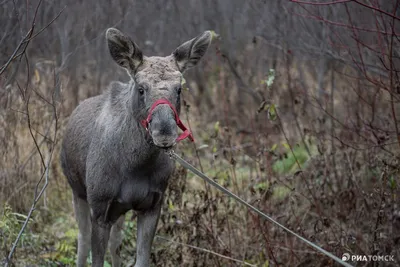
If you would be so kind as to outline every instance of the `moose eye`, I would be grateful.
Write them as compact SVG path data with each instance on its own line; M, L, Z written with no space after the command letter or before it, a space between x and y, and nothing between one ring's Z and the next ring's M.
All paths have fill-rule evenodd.
M179 95L181 93L182 89L182 87L178 87L177 92Z
M143 88L139 88L139 94L142 95L144 94L144 89Z

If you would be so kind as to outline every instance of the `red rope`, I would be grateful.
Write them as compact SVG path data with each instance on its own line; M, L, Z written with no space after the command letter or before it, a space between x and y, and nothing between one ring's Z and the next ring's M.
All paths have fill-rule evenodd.
M166 99L159 99L153 103L149 111L149 113L146 119L141 121L141 123L146 130L148 131L148 126L151 120L152 114L154 110L158 105L163 104L167 104L171 108L174 113L177 126L184 132L176 139L177 142L182 140L188 137L193 143L194 139L193 134L190 132L180 119L178 114L174 106Z

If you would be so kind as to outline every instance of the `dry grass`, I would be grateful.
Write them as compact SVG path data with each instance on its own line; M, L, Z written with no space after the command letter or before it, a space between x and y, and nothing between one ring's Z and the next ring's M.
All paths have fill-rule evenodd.
M300 64L295 63L288 73L282 64L278 69L273 86L260 85L260 72L252 82L258 92L276 106L277 114L262 108L258 113L260 103L241 91L227 70L210 65L205 70L208 75L209 105L197 100L195 85L184 95L189 106L184 107L181 117L190 123L196 138L196 145L183 142L178 149L186 158L220 183L293 230L338 256L346 252L353 254L389 254L400 260L400 224L398 200L399 191L398 144L372 146L368 139L373 134L363 129L349 129L337 121L351 122L354 117L369 118L368 108L355 108L361 97L348 88L356 84L350 79L337 75L333 120L328 98L317 99L316 83L312 74L306 71L309 90L300 86L301 78L298 71ZM155 266L244 266L220 255L259 266L334 266L333 262L317 253L296 239L250 212L222 194L216 191L179 166L168 189L153 251ZM3 209L0 232L2 239L0 256L4 258L21 224L17 214L26 214L32 200L34 188L43 170L28 128L26 114L21 113L26 106L15 84L9 91L6 108L1 110L0 141L3 147L0 164L0 203L5 203L11 208ZM76 246L76 226L73 219L69 190L58 163L58 142L51 169L50 184L38 207L14 258L15 266L73 266ZM46 151L52 112L47 102L32 91L29 107L32 127L40 148ZM88 79L83 85L77 98L62 87L63 100L57 106L65 113L60 118L58 141L61 137L67 116L76 104L71 99L81 99L96 93ZM127 218L124 244L122 254L126 265L131 263L135 245L135 221ZM33 77L30 86L47 97L54 85L51 74L40 79ZM387 114L386 95L376 97L376 104L381 114ZM327 77L325 91L330 92L331 86ZM371 92L364 86L363 94L368 98ZM393 134L384 142L393 144ZM61 84L68 84L68 78L63 76ZM292 80L288 84L289 72ZM335 125L332 132L332 121Z

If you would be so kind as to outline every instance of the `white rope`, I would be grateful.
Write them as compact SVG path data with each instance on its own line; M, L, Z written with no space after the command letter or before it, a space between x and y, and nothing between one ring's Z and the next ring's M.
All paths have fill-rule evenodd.
M181 165L189 170L227 195L233 198L265 219L269 221L278 226L299 239L320 252L325 255L329 257L335 261L343 266L349 267L353 267L353 266L345 262L336 256L320 247L312 242L304 238L283 225L276 221L272 218L259 210L245 201L216 182L204 174L199 170L189 163L183 159L172 150L167 152L171 158L180 163Z

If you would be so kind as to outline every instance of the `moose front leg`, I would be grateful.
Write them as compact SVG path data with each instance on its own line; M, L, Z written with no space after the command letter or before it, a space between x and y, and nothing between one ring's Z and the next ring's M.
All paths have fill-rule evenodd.
M136 252L137 250L136 262L135 267L150 267L150 262L151 248L155 233L158 221L160 214L161 206L161 202L152 209L145 212L140 212L138 215L137 241L137 245Z
M92 258L92 267L103 267L104 263L104 258L110 234L111 226L112 225L107 224L99 223L99 221L94 219L92 219L92 232L91 236Z
M111 209L112 200L106 202L104 201L100 202L92 201L91 213L92 227L91 237L92 257L92 267L103 267L104 263L104 259L109 240L112 223L109 219L109 213Z

